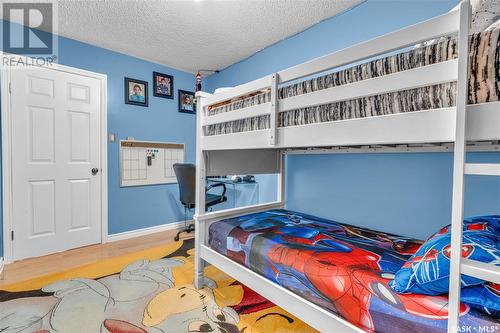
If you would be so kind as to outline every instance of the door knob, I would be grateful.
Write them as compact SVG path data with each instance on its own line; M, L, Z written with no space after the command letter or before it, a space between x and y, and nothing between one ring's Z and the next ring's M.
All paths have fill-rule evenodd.
M92 168L91 171L92 175L96 175L98 173L99 169L97 168Z

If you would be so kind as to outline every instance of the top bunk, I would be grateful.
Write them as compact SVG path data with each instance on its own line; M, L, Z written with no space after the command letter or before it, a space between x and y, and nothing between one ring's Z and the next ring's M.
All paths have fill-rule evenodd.
M462 16L470 14L470 8L457 10L284 70L216 94L198 93L198 127L199 149L206 151L220 150L272 149L315 147L441 143L454 142L457 98L457 81L468 79L467 141L500 141L500 58L497 53L500 48L500 28L469 35ZM458 42L469 40L469 55L458 55Z

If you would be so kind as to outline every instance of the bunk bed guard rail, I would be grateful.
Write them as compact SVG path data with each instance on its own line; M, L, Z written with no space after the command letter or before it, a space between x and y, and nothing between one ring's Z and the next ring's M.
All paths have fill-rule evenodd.
M243 146L248 149L265 147L268 148L276 145L277 115L277 73L267 76L236 87L229 91L214 95L210 95L205 98L200 98L201 119L200 123L203 129L202 135L208 139L214 139L207 145L223 147L224 146L219 144L220 140L218 135L208 135L207 131L209 127L216 128L214 125L232 122L237 125L249 127L252 131L259 131L259 136L241 136L237 138L238 144ZM258 122L251 124L245 124L245 121L253 120L258 119ZM240 121L239 125L236 121Z
M278 86L290 82L323 72L336 69L350 64L354 64L434 39L457 34L460 22L460 11L453 11L448 13L330 54L241 85L222 93L200 95L200 120L202 140L200 144L204 150L241 149L249 149L296 146L300 141L307 142L313 141L321 126L293 126L289 128L279 127L278 118L280 113L303 108L383 94L393 92L457 81L458 69L458 59L453 59L394 73L315 91L278 100ZM446 116L441 116L436 113L435 119L438 124L450 120L450 124L443 133L433 136L430 127L428 141L439 141L439 139L452 137L454 127L448 112ZM283 139L279 137L280 131L287 132ZM352 144L366 144L371 142L353 142ZM433 119L429 119L427 126L432 126ZM382 139L372 143L382 143ZM230 126L221 126L230 122Z

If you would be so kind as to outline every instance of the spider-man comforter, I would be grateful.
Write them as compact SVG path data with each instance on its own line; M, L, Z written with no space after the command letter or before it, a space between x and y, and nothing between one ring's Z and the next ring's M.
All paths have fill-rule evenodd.
M421 241L347 225L295 212L283 210L273 210L224 220L211 224L209 232L211 248L248 267L284 287L319 305L336 313L352 323L369 332L445 332L447 325L447 296L429 296L414 294L397 294L388 285L394 274L421 245ZM462 304L461 309L461 327L474 330L495 328L498 324L497 320Z

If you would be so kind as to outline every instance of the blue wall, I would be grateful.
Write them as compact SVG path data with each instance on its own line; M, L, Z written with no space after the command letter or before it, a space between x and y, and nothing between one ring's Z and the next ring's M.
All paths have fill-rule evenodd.
M194 90L194 75L122 54L59 36L58 63L65 65L105 74L108 80L108 132L117 134L117 142L108 143L108 157L109 235L126 231L184 220L184 210L178 200L178 184L119 188L118 140L131 136L138 140L148 140L186 143L186 161L195 162L195 135L196 121L194 115L177 112L177 89ZM149 81L149 108L124 104L124 76ZM174 76L174 100L155 97L152 94L152 71L163 72ZM2 252L4 247L0 245Z
M451 175L452 155L448 153L426 154L377 154L292 156L287 159L287 208L345 222L420 238L424 238L441 226L450 222L451 210ZM458 0L369 0L354 8L318 24L301 33L271 46L240 62L233 65L214 75L210 76L205 86L209 92L218 87L237 85L346 47L446 12L457 4ZM489 177L467 177L466 188L466 215L500 213L500 180ZM475 161L500 161L500 154L473 154L468 158ZM259 181L274 183L274 178L261 177Z
M452 153L403 153L401 154L367 154L292 156L288 158L287 197L287 208L328 218L355 225L359 225L378 230L420 238L426 238L441 226L448 224L451 218L452 164ZM494 177L474 176L466 176L465 216L500 213L500 180ZM487 161L500 163L500 154L473 153L468 156L469 161Z

